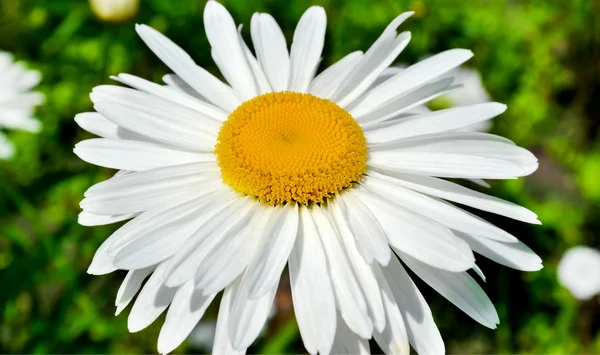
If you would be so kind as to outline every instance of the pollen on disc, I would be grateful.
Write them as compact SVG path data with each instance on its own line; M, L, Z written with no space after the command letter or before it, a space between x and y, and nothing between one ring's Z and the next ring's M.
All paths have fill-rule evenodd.
M268 204L298 203L302 204L319 203L358 182L366 170L367 150L363 130L349 113L331 101L306 94L291 92L266 93L254 98L239 106L222 125L215 150L223 181L240 193L253 196Z

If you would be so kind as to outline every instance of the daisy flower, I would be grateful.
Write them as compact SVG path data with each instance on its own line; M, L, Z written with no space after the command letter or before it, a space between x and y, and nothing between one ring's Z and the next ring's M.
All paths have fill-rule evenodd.
M354 51L317 75L324 42L327 18L322 7L310 7L299 20L289 51L281 29L269 14L255 13L249 27L255 53L248 48L228 11L216 1L207 2L203 20L213 58L227 84L197 65L184 50L152 28L141 24L135 28L144 42L174 73L164 77L164 86L125 73L113 78L129 87L97 86L90 95L97 112L80 114L75 119L82 128L101 137L77 143L74 153L89 163L118 170L115 176L88 189L79 220L82 225L101 225L130 219L98 248L88 272L97 275L129 270L115 300L118 314L136 297L127 321L130 332L142 330L167 311L158 340L159 353L171 352L187 337L212 301L222 292L213 353L244 353L258 335L269 314L284 268L289 273L294 309L303 343L309 353L367 353L372 337L385 353L409 353L409 343L419 353L443 353L445 347L429 307L407 269L481 324L494 329L499 320L493 305L468 270L473 269L483 278L472 251L517 270L540 270L541 259L515 237L452 203L461 204L529 223L540 223L534 213L522 207L466 188L445 179L513 179L534 172L538 162L530 152L499 136L457 130L503 113L506 107L498 103L485 103L414 115L411 109L460 86L450 78L438 79L473 56L472 51L452 48L382 80L381 76L410 41L410 33L396 30L413 13L407 12L395 18L366 52Z
M558 267L558 279L561 284L568 289L573 296L580 300L586 300L600 293L600 251L586 246L576 246L566 251L559 262Z
M30 91L41 81L41 76L39 72L27 69L22 62L14 62L12 55L8 53L0 51L0 159L8 158L14 154L14 147L1 130L6 129L15 129L33 132L38 132L40 128L40 123L31 117L36 106L44 102L44 96L38 92Z

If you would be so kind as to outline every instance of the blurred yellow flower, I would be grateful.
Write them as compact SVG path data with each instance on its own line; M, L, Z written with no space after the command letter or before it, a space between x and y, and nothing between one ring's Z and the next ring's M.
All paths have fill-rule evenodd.
M134 17L138 13L139 7L139 0L89 0L92 11L98 19L109 22L120 22L128 20Z

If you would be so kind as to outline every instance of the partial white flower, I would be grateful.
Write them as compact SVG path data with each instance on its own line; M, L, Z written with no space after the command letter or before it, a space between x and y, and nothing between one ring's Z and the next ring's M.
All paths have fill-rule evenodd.
M322 7L310 7L300 19L289 50L282 30L269 14L254 14L249 28L256 54L251 53L227 10L214 0L207 3L203 19L212 55L227 84L197 65L184 50L149 26L140 25L135 29L153 52L174 71L163 86L125 73L113 78L131 87L99 86L90 94L97 112L80 114L75 119L82 128L101 137L77 143L74 153L92 164L119 170L113 178L89 188L81 205L80 224L98 225L130 220L100 246L88 271L99 276L120 269L129 271L115 302L120 312L141 288L129 315L129 331L141 331L169 308L158 341L158 351L165 354L176 348L192 331L213 299L222 291L213 354L244 353L260 333L271 309L283 268L289 269L294 309L302 339L308 353L368 353L370 337L387 353L409 353L409 342L418 353L444 353L444 345L428 305L409 275L407 268L486 328L495 328L499 321L494 306L468 270L473 269L482 277L473 252L518 270L533 271L542 268L540 258L512 235L455 205L460 204L529 223L539 224L536 214L522 207L472 190L445 179L510 179L530 174L537 169L537 159L528 151L497 135L456 130L500 115L506 106L495 102L417 114L412 109L459 86L443 76L472 57L471 51L452 48L386 78L381 76L410 41L410 33L396 30L412 13L399 15L366 52L353 52L315 76L324 44L326 17Z
M33 132L38 132L40 128L40 122L32 118L36 106L44 102L44 96L40 93L31 90L41 81L41 76L39 72L27 69L22 62L14 62L12 55L5 52L0 52L0 159L9 158L14 152L14 148L12 144L2 132L2 130L9 129L23 130Z
M121 22L133 18L138 13L140 2L139 0L89 0L91 8L94 14L101 20L109 22Z
M566 251L559 262L558 267L558 279L561 284L568 289L575 298L582 300L586 300L600 293L600 251L586 246L576 246Z
M188 337L187 342L194 347L198 349L212 349L216 332L216 321L200 321L194 328Z

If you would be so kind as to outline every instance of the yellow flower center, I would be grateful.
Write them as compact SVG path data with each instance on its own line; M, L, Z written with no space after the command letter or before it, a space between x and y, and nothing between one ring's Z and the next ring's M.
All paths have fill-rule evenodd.
M215 150L223 181L242 194L253 196L268 204L298 203L306 205L323 202L359 180L366 169L367 152L365 136L361 128L350 114L331 101L306 94L291 92L279 92L261 95L243 103L234 111L222 125Z

